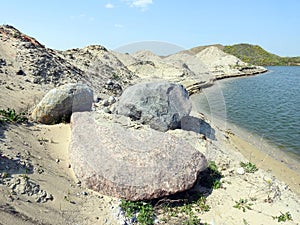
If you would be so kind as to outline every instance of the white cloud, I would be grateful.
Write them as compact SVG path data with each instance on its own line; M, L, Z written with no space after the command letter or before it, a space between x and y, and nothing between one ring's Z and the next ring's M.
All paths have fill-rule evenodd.
M112 3L107 3L105 6L105 8L111 9L115 7Z
M141 9L143 11L144 11L149 8L147 7L152 4L153 4L153 0L125 0L127 3L128 5L129 3L130 7L135 7Z

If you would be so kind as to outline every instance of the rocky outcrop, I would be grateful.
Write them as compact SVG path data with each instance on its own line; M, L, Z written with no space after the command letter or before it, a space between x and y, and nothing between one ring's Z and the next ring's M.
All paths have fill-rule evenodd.
M175 129L181 126L180 125L181 117L189 115L192 108L188 93L183 86L177 84L166 82L151 82L149 83L144 83L133 85L125 90L120 98L116 108L116 113L130 117L133 120L141 122L143 124L149 124L151 128L161 131L166 131L170 129Z
M72 113L75 112L90 111L92 106L93 100L93 91L87 86L83 84L67 84L54 89L53 89L47 93L38 105L34 109L31 116L34 121L46 124L53 124L58 123L62 121L68 121Z
M199 173L206 168L207 162L204 156L198 151L181 139L166 133L159 132L143 126L139 126L133 123L126 117L116 115L100 114L93 112L72 113L71 122L72 126L71 140L69 148L69 155L74 172L78 179L87 187L106 195L113 196L130 200L143 200L161 197L183 191L192 187L197 178Z

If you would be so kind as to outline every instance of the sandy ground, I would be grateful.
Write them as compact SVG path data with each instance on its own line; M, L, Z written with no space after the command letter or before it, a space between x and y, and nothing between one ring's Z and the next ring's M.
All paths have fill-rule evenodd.
M300 174L297 172L289 168L283 163L275 159L261 151L246 141L242 139L235 135L230 135L230 139L232 143L236 148L236 150L242 153L247 159L255 164L260 168L266 171L270 171L274 176L280 180L284 181L291 189L291 190L300 195Z
M0 147L1 151L0 168L0 224L12 224L16 225L27 224L122 224L117 220L117 216L119 200L92 191L81 186L79 179L74 176L68 157L68 146L70 138L70 124L61 124L49 126L37 124L24 124L22 125L9 125L0 128ZM293 221L288 221L283 224L299 224L300 218L300 177L298 173L289 169L283 164L265 155L256 148L237 136L214 127L215 131L215 140L208 140L204 149L203 144L199 142L201 135L190 131L174 131L174 135L178 135L185 139L198 149L204 152L209 160L214 160L222 172L222 188L214 190L207 194L207 203L211 208L208 212L198 213L201 221L216 225L223 224L233 225L248 224L280 224L272 217L288 212L292 215ZM21 83L25 88L23 92L15 89L11 90L1 86L0 94L1 98L0 108L10 107L18 109L26 107L30 108L38 98L42 97L47 89L40 89L35 92L28 87L26 83ZM45 202L36 202L37 194L27 195L28 191L22 192L19 185L15 189L11 187L16 183L16 179L30 181L53 197ZM236 171L240 168L240 162L247 162L251 160L260 169L254 173L247 173L241 174ZM247 199L251 205L251 210L243 211L233 207L239 199ZM160 224L176 224L175 222L169 221L165 223L160 220ZM20 108L20 99L25 102ZM19 82L11 80L12 83ZM9 96L7 99L2 96Z

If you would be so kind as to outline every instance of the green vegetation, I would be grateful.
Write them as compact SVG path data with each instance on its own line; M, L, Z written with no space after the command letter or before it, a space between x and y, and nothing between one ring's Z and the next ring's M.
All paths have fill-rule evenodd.
M118 74L114 73L112 75L112 79L116 80L120 80L120 76Z
M221 188L222 186L221 179L223 176L219 170L218 170L217 166L214 161L210 161L207 169L203 175L200 180L200 183L204 186L208 188L215 189Z
M251 206L254 204L250 203L249 203L247 199L240 199L239 201L235 201L236 204L232 207L239 209L242 209L243 212L246 212L246 209L251 210L252 210Z
M237 45L228 46L224 46L224 47L223 51L227 53L231 54L239 58L244 62L256 65L267 66L283 66L300 65L300 57L281 57L277 55L268 52L259 46L258 45L242 44L235 44Z
M133 201L121 200L120 207L125 212L125 216L130 219L135 217L138 224L145 225L150 225L154 224L155 217L162 216L162 221L169 222L175 220L181 224L192 225L204 225L207 223L202 223L200 218L196 214L206 212L210 210L210 206L206 202L206 197L199 193L200 194L194 194L186 198L179 198L174 196L169 199L165 199L155 200L149 202L137 201Z
M257 171L258 169L255 164L253 164L250 162L246 163L242 162L241 161L240 166L243 167L246 173L253 173Z
M274 216L273 219L278 221L279 222L293 221L291 214L288 212L284 213L280 212L282 214L279 216Z
M137 214L137 221L142 225L152 225L154 222L154 210L153 206L149 203L148 203L141 201L131 201L121 200L120 208L121 207L123 211L124 209L125 215L126 217L131 218L136 214Z
M246 225L250 225L247 221L247 220L243 218L243 224Z
M206 204L206 199L203 195L198 195L197 199L194 200L190 202L186 202L182 205L173 206L172 204L168 204L164 207L164 211L168 218L165 218L164 221L168 221L172 217L180 217L179 219L181 224L192 225L204 225L208 223L202 223L200 218L196 215L195 214L196 212L200 213L202 212L206 212L210 210L210 206Z
M6 122L9 123L21 123L27 121L27 118L25 117L25 113L19 113L21 114L16 113L15 109L12 109L8 108L7 110L1 109L0 110L0 123Z

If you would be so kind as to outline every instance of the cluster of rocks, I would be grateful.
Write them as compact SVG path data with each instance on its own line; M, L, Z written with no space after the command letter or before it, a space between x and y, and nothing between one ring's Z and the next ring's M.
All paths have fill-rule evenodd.
M75 84L68 84L52 90L47 94L32 112L32 117L35 121L48 124L60 121L64 117L71 115L72 132L69 150L69 155L73 169L76 175L87 187L104 194L132 200L151 199L161 197L183 191L192 187L197 179L200 172L206 168L207 162L204 155L183 140L164 132L173 129L180 128L182 118L188 116L191 110L191 103L187 92L182 85L166 82L152 82L134 85L126 89L118 100L112 96L99 102L102 106L107 107L114 105L116 114L109 114L101 112L90 112L94 93L85 85Z
M12 201L17 198L21 195L26 195L34 198L37 203L43 203L54 199L52 195L44 190L41 189L39 184L29 178L30 175L34 170L29 158L22 155L21 156L20 151L15 157L11 156L5 156L0 153L0 185L4 185L8 187L11 191L10 200ZM35 168L39 174L42 172L40 168ZM12 147L8 147L9 150Z
M15 177L8 181L7 185L10 187L14 194L18 194L31 196L34 197L36 202L40 203L44 203L50 200L51 201L54 199L53 196L40 188L40 185L31 180L25 175L22 177Z
M132 200L156 198L186 190L193 186L200 172L206 168L207 163L204 155L181 139L170 134L165 131L182 128L199 132L204 123L189 116L192 106L189 100L189 94L197 91L223 76L237 70L239 75L244 74L255 68L245 67L242 61L237 61L241 68L236 67L237 59L213 48L208 48L196 54L181 52L165 57L158 56L148 51L141 51L131 55L118 53L107 50L104 46L94 45L79 49L73 49L65 51L59 51L48 49L33 38L23 34L11 26L0 26L0 68L17 75L32 78L32 82L38 84L54 84L58 87L48 92L36 107L32 110L31 116L34 121L46 124L53 124L71 120L72 126L72 134L69 152L72 166L76 174L87 187L105 194ZM35 194L48 197L45 193L31 183L18 182L23 188L13 188L17 190L31 188ZM226 71L220 75L215 71L226 64ZM101 95L100 99L94 99L94 92ZM153 81L141 83L138 78ZM93 105L96 112L90 112Z
M111 80L108 80L104 86L105 89L111 93L117 96L120 96L121 95L123 90L122 91L122 87L118 82L114 82L114 81L110 79Z

